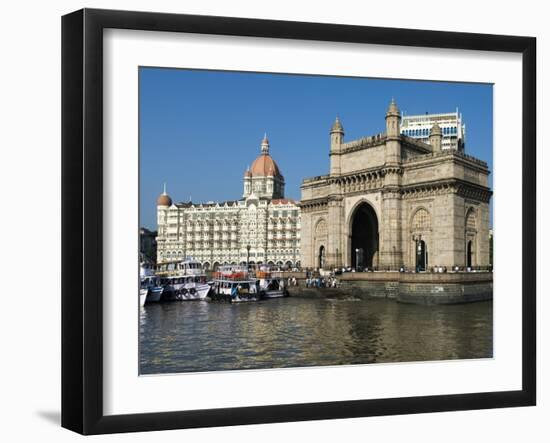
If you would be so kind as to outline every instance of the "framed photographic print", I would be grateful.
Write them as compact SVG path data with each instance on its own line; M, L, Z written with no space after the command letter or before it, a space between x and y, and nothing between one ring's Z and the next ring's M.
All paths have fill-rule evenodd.
M62 17L62 167L63 175L62 426L84 434L93 434L535 405L536 398L535 77L535 38L233 18L84 9Z

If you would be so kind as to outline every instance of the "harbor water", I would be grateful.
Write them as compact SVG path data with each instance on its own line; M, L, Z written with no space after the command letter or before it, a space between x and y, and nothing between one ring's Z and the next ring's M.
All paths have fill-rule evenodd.
M290 297L257 302L236 304L195 301L150 304L140 308L140 374L152 374L337 365L488 358L493 356L493 328L492 301L465 304L424 306L398 303L389 299L360 299L349 297L327 298L323 297L313 298Z

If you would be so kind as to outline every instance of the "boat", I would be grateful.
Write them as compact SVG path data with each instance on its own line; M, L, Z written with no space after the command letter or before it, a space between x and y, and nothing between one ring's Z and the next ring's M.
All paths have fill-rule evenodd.
M284 279L280 273L272 271L267 267L261 267L256 273L257 285L260 296L263 299L279 298L288 296L289 294L284 283Z
M160 282L158 277L154 276L148 276L141 279L140 292L140 305L143 306L149 303L159 302L164 289Z
M230 265L226 266L221 266L215 274L213 282L212 290L208 298L212 301L223 301L233 303L238 303L258 301L260 298L258 291L256 278L250 275L246 266Z
M161 279L161 283L164 288L161 298L162 301L177 301L200 300L205 300L210 291L210 286L207 282L207 278L200 263L188 257L187 259L176 262L168 262L160 264L157 273Z
M140 306L150 303L159 302L164 289L160 283L160 279L154 274L152 264L143 261L140 265L140 283L139 298Z

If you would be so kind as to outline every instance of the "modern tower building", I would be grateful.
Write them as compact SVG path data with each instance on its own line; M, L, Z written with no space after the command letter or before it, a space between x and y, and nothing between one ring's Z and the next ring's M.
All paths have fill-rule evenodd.
M437 123L441 129L443 137L442 140L442 150L452 149L460 151L464 151L465 141L465 132L466 128L463 122L462 117L457 108L455 112L451 113L412 115L402 115L400 129L401 134L428 144L430 131L434 124Z

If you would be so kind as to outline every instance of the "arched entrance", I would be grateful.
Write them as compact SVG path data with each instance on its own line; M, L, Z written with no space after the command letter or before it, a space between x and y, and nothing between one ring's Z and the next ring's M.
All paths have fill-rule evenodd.
M315 258L313 265L321 269L325 267L326 263L326 257L327 253L326 246L328 243L328 226L325 220L322 218L317 221L314 231L313 246L313 254L312 254Z
M361 203L355 210L352 216L351 223L351 261L352 267L366 267L373 268L376 264L374 259L375 255L378 251L379 245L378 220L374 209L368 203Z
M470 208L467 213L465 223L466 256L466 267L473 267L477 266L476 253L477 226L476 213L475 208Z
M472 240L469 240L467 244L467 267L472 267Z
M427 267L427 249L426 244L424 240L419 240L417 243L417 270L420 271L425 271Z

